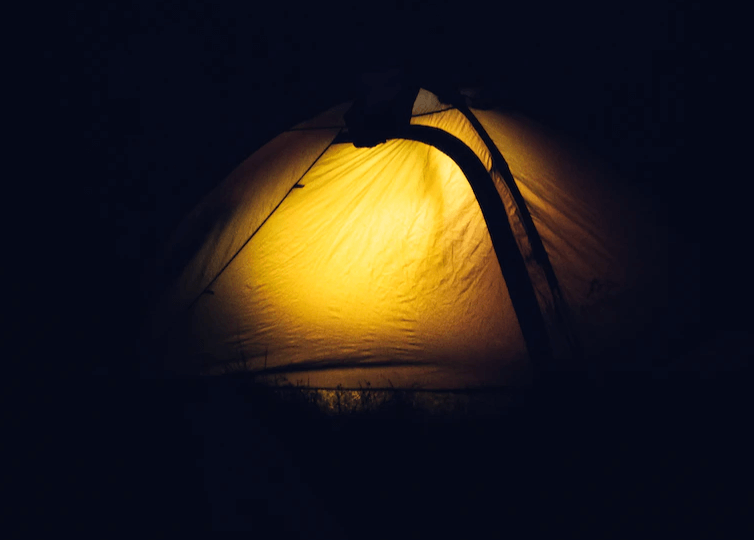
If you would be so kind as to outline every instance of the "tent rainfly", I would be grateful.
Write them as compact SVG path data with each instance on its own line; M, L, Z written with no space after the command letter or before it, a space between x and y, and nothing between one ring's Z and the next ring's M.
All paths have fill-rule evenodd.
M398 120L370 139L359 130L358 102L340 105L279 135L248 158L197 207L179 227L165 259L173 277L150 317L150 332L166 372L186 375L217 374L234 368L322 388L341 386L452 388L510 385L529 380L533 373L588 360L592 362L633 346L638 337L651 334L667 305L668 235L645 199L550 132L517 114L478 108L459 94L453 100L416 88L402 123Z

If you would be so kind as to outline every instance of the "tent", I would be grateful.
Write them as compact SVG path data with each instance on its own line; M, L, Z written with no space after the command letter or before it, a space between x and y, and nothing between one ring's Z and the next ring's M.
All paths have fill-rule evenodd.
M593 364L616 354L635 355L656 346L668 305L668 233L650 199L617 178L576 146L519 114L476 106L471 97L419 89L389 91L388 98L363 98L333 108L280 134L244 161L195 208L178 229L163 262L170 281L150 318L150 336L163 368L172 374L197 375L240 370L323 388L359 386L445 388L508 385L530 380L532 373L588 361Z

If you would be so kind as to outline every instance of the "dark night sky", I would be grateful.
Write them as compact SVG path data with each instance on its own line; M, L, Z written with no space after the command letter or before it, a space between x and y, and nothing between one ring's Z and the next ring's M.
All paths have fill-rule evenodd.
M499 4L497 10L478 2L432 2L421 8L409 2L319 4L276 2L262 8L258 4L156 3L139 0L86 8L72 6L52 21L58 37L43 41L44 59L53 69L53 96L46 101L65 126L50 131L52 152L61 152L58 172L74 202L64 211L77 247L61 249L78 296L63 299L60 305L80 305L84 317L66 337L91 361L85 368L106 365L109 372L130 371L130 345L145 305L143 278L162 242L183 215L252 151L284 129L350 97L361 73L396 62L412 65L417 72L459 84L484 85L502 105L525 112L583 142L640 183L648 185L690 239L702 246L706 274L736 281L742 270L721 270L718 257L736 261L740 176L736 157L744 150L731 131L743 111L740 15L721 6L695 2L639 1L620 7L599 2ZM706 289L704 300L721 327L733 320L715 285Z

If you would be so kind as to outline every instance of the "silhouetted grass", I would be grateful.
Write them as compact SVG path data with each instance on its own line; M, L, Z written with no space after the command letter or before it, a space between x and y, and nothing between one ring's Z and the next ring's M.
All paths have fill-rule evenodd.
M402 420L460 421L472 418L503 415L520 400L526 389L518 387L504 387L444 389L423 389L418 384L408 388L384 387L373 387L370 382L361 383L355 388L346 388L341 385L334 388L324 388L308 387L301 378L292 383L283 375L261 378L254 373L239 370L206 379L207 383L229 384L249 395L263 396L275 402L275 407L307 416L317 415L326 418L337 416L355 421L365 419Z
M682 523L723 510L728 517L745 508L739 493L751 492L745 469L752 452L747 429L751 392L746 380L734 373L725 381L686 376L657 378L624 372L595 379L580 373L559 373L519 389L431 391L419 388L310 388L287 373L263 381L250 372L188 379L85 381L61 388L48 413L55 413L48 449L61 456L56 462L67 478L60 495L49 496L54 508L45 514L118 528L127 527L196 530L241 529L267 536L269 531L284 531L299 537L351 538L420 537L455 534L465 537L487 537L490 531L511 530L523 522L530 530L547 526L555 537L574 524L621 528L627 524ZM66 441L80 441L82 447L70 458L63 453ZM62 398L76 397L76 408L61 408ZM51 476L36 474L43 488ZM56 396L48 389L28 395Z
M742 503L732 491L716 491L717 502L712 500L708 486L715 481L714 467L732 467L732 474L743 460L745 446L739 425L742 405L735 401L746 394L725 383L688 384L688 376L659 379L621 371L594 379L576 371L542 377L529 387L435 391L418 388L401 389L372 387L319 389L285 379L288 373L264 382L249 373L234 373L200 380L207 389L199 408L210 412L214 433L242 433L252 423L280 443L288 452L288 466L300 472L300 480L324 506L345 537L425 536L453 531L467 536L483 535L488 528L524 521L532 528L551 527L550 532L580 521L621 528L626 522L679 521L689 514L701 515L721 501L734 511ZM255 434L246 438L233 435L243 463L254 462ZM710 462L709 444L726 451ZM245 484L240 480L233 489L243 492Z

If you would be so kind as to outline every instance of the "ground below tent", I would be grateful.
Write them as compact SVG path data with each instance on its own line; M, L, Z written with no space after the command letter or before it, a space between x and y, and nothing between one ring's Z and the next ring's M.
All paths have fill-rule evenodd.
M676 374L661 381L623 374L598 386L567 376L531 388L494 415L455 417L429 414L397 402L368 414L328 415L264 389L230 378L172 382L57 381L13 400L34 429L6 440L23 442L22 468L15 466L17 515L27 527L196 530L245 530L264 535L283 531L301 538L343 538L426 537L451 531L469 537L520 529L559 531L576 526L599 533L626 528L655 532L736 526L745 514L750 489L752 448L746 428L751 402L748 380L740 368L728 372ZM735 364L737 349L728 338L728 353Z

